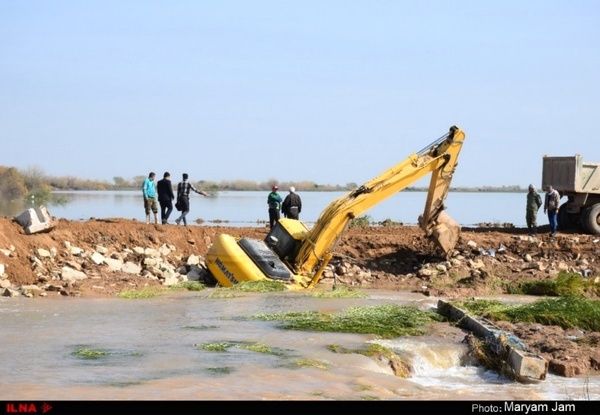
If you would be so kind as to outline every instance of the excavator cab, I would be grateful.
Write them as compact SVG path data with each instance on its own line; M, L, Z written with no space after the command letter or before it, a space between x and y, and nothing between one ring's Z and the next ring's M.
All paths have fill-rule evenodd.
M308 230L304 224L298 220L283 218L278 220L265 238L264 241L268 247L272 249L279 257L285 260L289 258L295 258L302 242L308 232Z

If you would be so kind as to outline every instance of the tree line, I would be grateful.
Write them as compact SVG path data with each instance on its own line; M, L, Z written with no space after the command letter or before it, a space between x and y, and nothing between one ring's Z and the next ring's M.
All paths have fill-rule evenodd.
M26 169L18 169L14 167L0 166L0 198L7 200L15 200L33 198L41 202L53 199L52 191L115 190L141 190L141 185L147 176L141 175L128 179L118 176L113 177L113 182L77 178L72 176L56 177L48 175L40 167L30 167ZM275 184L283 191L293 185L298 192L313 191L351 191L359 186L355 183L349 183L342 185L317 184L311 181L282 181L272 178L262 182L258 182L246 180L225 180L220 182L200 180L193 183L195 187L211 192L226 191L270 191ZM525 190L517 185L496 187L489 186L477 187L451 187L451 191L480 192L520 192ZM408 187L406 191L426 191L428 188L418 187ZM176 186L177 180L172 180Z
M32 167L25 169L18 169L14 167L0 166L0 197L6 200L13 200L33 198L39 201L52 200L52 191L66 191L139 190L147 175L141 175L128 179L118 176L113 177L113 181L83 179L71 176L57 177L47 175L40 167ZM349 183L343 186L339 185L324 185L309 181L281 181L273 178L263 182L257 182L246 180L225 180L220 182L200 180L191 183L197 188L212 192L223 191L270 191L275 184L282 190L293 186L299 191L342 191L354 189L358 186L354 183ZM174 187L178 180L173 180Z

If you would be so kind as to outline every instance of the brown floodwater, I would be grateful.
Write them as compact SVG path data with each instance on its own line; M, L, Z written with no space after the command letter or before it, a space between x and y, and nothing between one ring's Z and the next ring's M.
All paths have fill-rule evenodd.
M297 292L271 293L240 293L234 298L216 298L209 289L198 292L173 293L149 299L89 298L0 298L0 333L2 356L0 363L0 400L401 400L600 400L600 377L573 378L569 379L552 376L540 383L524 385L501 378L497 373L463 363L467 350L462 341L465 333L449 324L437 324L432 335L381 340L369 335L287 330L278 322L244 318L252 315L296 311L337 312L349 307L386 304L413 305L427 310L437 306L437 299L407 292L366 290L367 298L340 299L320 298ZM357 349L369 342L374 342L393 349L410 360L414 370L412 378L404 379L394 375L390 369L365 356L354 353L334 353L327 346L336 345L349 349ZM228 345L221 351L206 350L203 345ZM101 352L93 358L75 353L86 350ZM263 354L263 345L269 352Z

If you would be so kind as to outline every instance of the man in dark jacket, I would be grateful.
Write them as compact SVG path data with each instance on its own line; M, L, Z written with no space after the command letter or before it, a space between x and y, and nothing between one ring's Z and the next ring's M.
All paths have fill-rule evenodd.
M182 220L184 226L187 226L187 221L186 216L189 212L190 206L189 199L189 195L191 191L193 191L203 196L209 196L206 192L196 189L189 181L189 176L187 173L183 173L182 178L184 179L178 183L177 192L177 203L179 203L181 207L181 215L175 221L178 226Z
M173 206L174 194L169 172L165 172L162 179L157 182L158 199L161 209L161 214L162 224L168 224L168 219L173 210Z
M289 218L299 220L299 213L301 212L302 204L300 196L295 192L295 188L293 186L289 188L289 193L284 200L282 204L282 212L285 218Z

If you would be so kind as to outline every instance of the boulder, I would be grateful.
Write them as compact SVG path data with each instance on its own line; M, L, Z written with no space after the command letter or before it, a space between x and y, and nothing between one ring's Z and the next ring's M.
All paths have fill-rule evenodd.
M38 207L29 209L19 215L15 219L24 229L26 234L32 234L51 230L58 224L57 220L49 214L46 208L42 204Z

